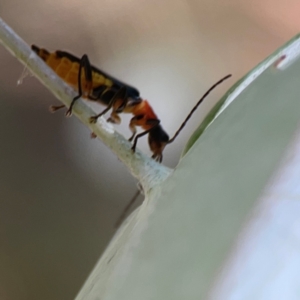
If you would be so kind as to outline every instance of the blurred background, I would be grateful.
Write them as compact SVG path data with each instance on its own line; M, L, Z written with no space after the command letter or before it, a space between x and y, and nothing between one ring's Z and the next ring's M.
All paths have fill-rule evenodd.
M66 50L78 56L87 53L92 63L114 76L138 88L142 96L150 101L167 132L172 135L202 94L216 81L230 72L235 76L216 89L198 110L175 143L166 148L164 155L164 165L175 167L185 143L206 114L229 87L263 59L299 32L300 23L299 14L300 3L295 0L254 0L250 1L228 0L126 0L92 0L88 1L70 0L0 0L0 15L26 42L54 50ZM124 207L135 193L137 183L118 159L99 141L90 139L90 132L74 117L66 119L63 110L52 115L48 111L48 105L60 103L33 77L26 77L22 84L17 86L17 82L24 70L23 66L0 45L0 89L1 93L0 142L0 300L73 299L81 287L115 232L114 224ZM121 125L116 128L127 137L131 136L128 128L129 116L125 116ZM150 154L146 137L138 146L145 152ZM98 106L96 111L101 111L103 107ZM143 200L141 196L137 205Z

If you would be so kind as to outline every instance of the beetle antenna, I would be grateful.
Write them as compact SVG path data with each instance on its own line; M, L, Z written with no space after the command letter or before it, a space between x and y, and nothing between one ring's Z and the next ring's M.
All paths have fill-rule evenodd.
M185 126L188 121L191 117L198 107L208 95L214 88L220 84L225 80L232 76L230 73L229 75L228 75L221 79L212 86L207 91L201 98L193 108L189 114L181 125L179 129L177 130L175 134L168 142L168 144L172 143L177 137L181 131Z

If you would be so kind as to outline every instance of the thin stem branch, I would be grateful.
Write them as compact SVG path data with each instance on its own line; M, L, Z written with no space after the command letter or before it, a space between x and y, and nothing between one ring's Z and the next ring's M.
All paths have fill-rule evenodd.
M127 141L124 137L115 130L112 125L107 123L103 118L99 118L98 124L90 124L89 117L96 114L86 103L86 101L79 99L73 109L73 113L77 118L94 132L101 141L111 149L124 164L128 167L131 172L141 183L146 190L165 179L170 173L170 169L159 164L139 151L132 153L131 148L131 143ZM65 105L69 106L76 93L73 89L61 80L36 54L32 52L30 47L0 18L0 43L25 66Z

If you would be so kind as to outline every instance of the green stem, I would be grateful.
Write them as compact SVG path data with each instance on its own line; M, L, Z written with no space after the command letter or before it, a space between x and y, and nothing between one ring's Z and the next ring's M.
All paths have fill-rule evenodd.
M138 150L133 154L131 150L131 144L109 124L103 118L99 118L98 124L91 124L89 121L90 116L97 114L86 104L86 101L78 100L72 112L77 118L94 132L101 141L114 152L117 156L129 169L133 176L137 178L141 183L146 191L162 181L170 174L171 170L164 166L159 164L152 159L142 153ZM73 89L61 80L36 54L32 52L30 47L0 18L0 43L40 80L39 81L44 85L65 105L69 106L76 93Z

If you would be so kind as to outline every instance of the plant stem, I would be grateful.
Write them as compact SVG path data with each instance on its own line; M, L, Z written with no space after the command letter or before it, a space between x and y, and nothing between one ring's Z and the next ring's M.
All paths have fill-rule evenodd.
M131 143L127 141L124 137L115 130L112 125L107 123L103 118L99 118L98 124L91 124L89 121L90 116L97 114L83 101L79 99L73 109L73 113L77 118L94 132L100 140L114 152L117 156L129 169L133 176L137 178L141 183L145 191L162 181L170 174L171 170L164 166L159 164L139 151L132 153L131 148ZM23 41L0 17L0 43L40 80L64 105L69 106L76 93L72 88L65 83L32 51L28 44Z

